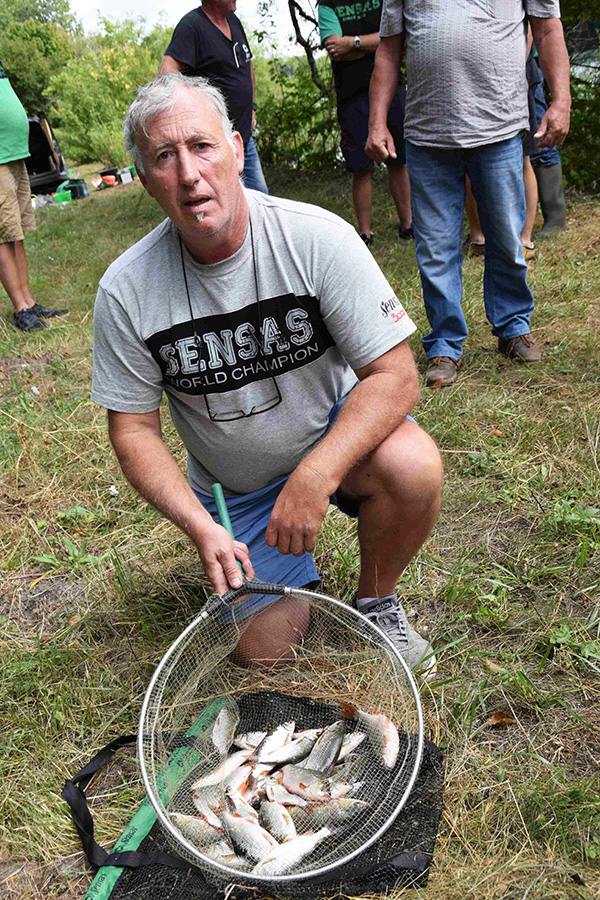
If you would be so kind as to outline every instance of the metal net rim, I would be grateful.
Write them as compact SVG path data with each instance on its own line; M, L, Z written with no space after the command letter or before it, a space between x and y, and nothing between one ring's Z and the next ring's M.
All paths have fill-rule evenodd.
M420 698L414 677L395 645L381 629L351 606L330 596L299 588L294 588L278 585L280 595L288 596L293 594L331 604L354 617L362 627L372 631L379 641L384 643L391 655L400 665L410 687L417 717L417 745L412 772L401 797L394 810L376 832L359 846L339 859L311 870L281 875L261 875L235 870L203 855L198 849L173 828L171 821L165 814L155 796L146 764L144 725L153 696L154 687L161 677L169 662L180 646L199 625L211 615L206 608L187 626L166 651L155 670L145 693L139 719L137 746L140 771L145 791L160 824L177 846L182 846L204 867L239 883L244 880L249 883L284 884L324 875L345 865L373 845L390 827L406 804L418 775L424 751L424 722Z

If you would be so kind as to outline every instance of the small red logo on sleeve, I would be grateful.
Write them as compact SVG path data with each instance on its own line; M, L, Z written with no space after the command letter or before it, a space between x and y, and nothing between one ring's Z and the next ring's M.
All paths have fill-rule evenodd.
M393 296L389 300L380 302L380 308L381 314L384 319L391 317L393 322L397 323L407 314L397 297Z

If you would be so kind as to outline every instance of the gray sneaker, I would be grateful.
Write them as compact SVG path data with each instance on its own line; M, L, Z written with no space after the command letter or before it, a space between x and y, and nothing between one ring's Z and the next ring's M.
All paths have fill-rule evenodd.
M395 593L382 598L362 598L356 603L358 611L376 624L396 646L409 669L416 671L426 680L432 680L436 673L436 661L431 644L417 633L408 623L403 609Z

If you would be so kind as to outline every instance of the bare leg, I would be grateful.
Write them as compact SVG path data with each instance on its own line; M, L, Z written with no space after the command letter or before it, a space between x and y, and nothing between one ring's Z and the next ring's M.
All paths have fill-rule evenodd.
M371 218L372 196L371 171L368 169L352 173L352 196L354 208L358 223L359 233L369 235L371 234Z
M523 170L526 204L526 217L521 236L521 240L523 244L529 247L533 244L532 234L537 210L538 196L537 180L529 157L525 155L524 159Z
M33 306L34 302L29 286L27 266L24 248L22 241L0 243L0 281L10 298L16 313L24 308Z
M439 453L432 439L412 421L406 421L365 460L354 468L339 488L345 495L361 500L358 528L361 557L361 570L358 588L358 598L385 596L393 592L403 571L428 537L440 511L443 469Z
M242 635L233 655L234 662L244 666L273 667L284 664L294 657L296 648L300 645L309 623L310 609L308 601L286 597L278 600L255 617Z
M402 229L406 229L412 225L412 217L410 197L410 186L407 168L404 164L403 166L388 166L387 169L389 190L394 202L398 216L399 224Z
M471 241L478 244L484 244L485 238L481 226L476 202L472 192L470 180L467 175L466 180L466 197L465 206L469 223L470 237Z

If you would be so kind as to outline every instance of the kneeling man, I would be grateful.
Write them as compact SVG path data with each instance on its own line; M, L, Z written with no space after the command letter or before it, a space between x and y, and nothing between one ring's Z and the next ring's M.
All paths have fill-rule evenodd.
M236 560L241 561L246 576L293 586L313 585L319 581L311 553L330 502L357 519L362 562L356 600L358 609L385 629L411 667L432 673L435 661L430 645L409 627L394 590L400 575L431 531L439 511L443 467L433 441L408 416L419 395L416 367L406 339L415 328L363 242L348 223L320 208L243 189L239 176L244 166L242 138L232 129L221 93L206 80L169 73L140 88L125 120L125 141L145 188L167 214L166 220L113 263L100 282L94 316L93 400L108 409L109 434L124 474L140 494L191 537L213 587L220 594L243 584ZM264 597L265 611L256 616L244 638L254 657L278 654L306 624L303 610L272 611ZM188 483L162 439L159 409L163 390L167 393L171 416L188 453ZM210 485L218 480L224 488L237 541L217 522Z

